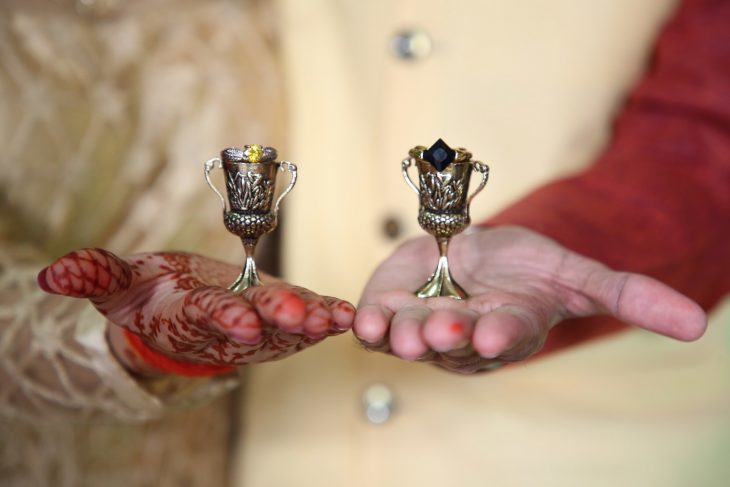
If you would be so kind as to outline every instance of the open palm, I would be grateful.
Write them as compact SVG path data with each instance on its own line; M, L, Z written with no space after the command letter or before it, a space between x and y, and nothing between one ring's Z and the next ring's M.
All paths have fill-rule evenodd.
M38 278L40 286L48 292L87 299L115 326L125 328L140 336L147 345L174 358L203 364L238 365L280 359L314 344L328 336L341 333L350 328L354 315L354 308L349 303L335 298L325 297L262 274L264 285L248 289L242 294L233 293L224 288L234 280L239 268L194 254L175 252L146 253L123 258L101 249L82 249L68 254L41 271Z
M701 336L706 326L706 314L695 302L648 276L623 272L616 272L597 262L566 249L554 241L524 228L504 226L455 237L448 252L453 276L471 296L463 301L445 297L423 299L415 296L412 291L423 284L435 267L438 256L434 238L426 237L410 240L396 250L373 274L362 295L354 326L355 335L369 348L393 354L405 359L428 361L457 372L468 373L487 369L496 362L521 360L540 350L551 327L566 318L606 314L633 325L680 340L694 340Z

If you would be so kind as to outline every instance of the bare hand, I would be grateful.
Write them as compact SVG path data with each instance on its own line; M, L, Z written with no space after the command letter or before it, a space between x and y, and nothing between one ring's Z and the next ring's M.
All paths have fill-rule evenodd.
M241 294L235 294L224 288L237 277L239 269L224 263L193 254L168 252L140 254L122 258L102 249L84 249L67 254L39 273L39 285L48 292L81 298L89 298L96 308L116 326L125 328L141 336L147 345L176 359L198 363L240 365L280 359L313 345L328 336L338 334L350 328L354 317L354 308L348 303L337 298L325 297L262 274L263 286L251 288Z
M354 326L355 335L369 348L393 354L405 359L431 362L451 370L466 373L487 369L493 362L522 360L539 350L553 325L567 318L607 314L632 325L681 340L695 340L704 333L707 318L703 310L693 301L654 279L643 275L614 271L595 261L570 251L553 241L527 229L516 227L505 227L481 231L455 238L448 253L453 276L471 296L466 301L443 297L421 299L412 294L425 281L436 266L437 248L433 238L423 237L406 242L375 271L363 293Z

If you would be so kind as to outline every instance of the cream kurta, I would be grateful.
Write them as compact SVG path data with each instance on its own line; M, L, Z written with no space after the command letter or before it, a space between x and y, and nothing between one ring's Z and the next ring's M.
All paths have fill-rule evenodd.
M651 2L562 0L549 2L477 1L445 2L357 2L281 0L280 5L290 126L287 156L300 164L302 178L287 204L285 268L288 279L321 292L356 300L370 272L397 244L382 232L383 220L395 216L408 236L421 234L416 222L417 200L399 176L400 162L410 147L443 137L448 143L466 147L492 167L490 184L472 207L477 222L545 181L585 167L610 136L610 121L643 68L655 36L675 5L672 1ZM340 337L283 362L252 367L237 465L239 484L256 486L547 485L713 485L730 476L730 466L720 459L730 453L730 376L726 314L716 315L705 339L690 345L636 331L600 341L542 360L483 377L459 377L429 367L359 350L350 336ZM368 384L385 382L395 394L396 412L385 425L367 423L359 399ZM389 41L399 30L421 28L432 39L433 51L424 59L400 60L389 51Z

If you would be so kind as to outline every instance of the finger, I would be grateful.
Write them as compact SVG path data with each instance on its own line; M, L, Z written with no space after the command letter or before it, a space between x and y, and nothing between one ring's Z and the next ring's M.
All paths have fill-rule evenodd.
M310 300L307 304L307 316L305 319L303 329L304 334L311 338L322 338L332 326L332 315L324 302Z
M356 312L353 326L353 330L356 336L362 341L367 344L375 344L384 340L387 336L390 325L390 321L393 314L391 310L383 306L375 304L361 305Z
M440 352L445 352L456 349L463 348L468 342L471 337L477 317L475 312L465 309L438 309L431 313L424 325L423 332L423 336L427 344L434 350Z
M237 341L248 344L257 344L261 338L261 319L252 304L240 294L233 293L223 288L211 286L196 289L186 294L183 305L183 313L187 319L199 326L203 326L212 331L223 334Z
M424 324L431 312L429 308L425 306L404 307L397 311L391 320L390 329L390 343L391 351L396 355L407 360L414 360L418 359L427 353L429 349L428 345L424 339L422 332Z
M505 305L483 315L478 320L472 338L472 344L475 350L483 357L489 359L499 358L505 360L523 360L539 350L544 342L548 328L547 323L541 324L536 316L525 308L512 305Z
M306 316L303 322L303 327L302 332L309 337L316 339L324 337L332 326L333 322L332 314L324 298L324 297L305 288L295 287L296 292L301 296L306 305Z
M685 341L692 341L701 337L707 326L707 316L700 306L690 299L655 279L643 275L606 270L593 273L586 285L586 292L600 307L620 320L663 335Z
M39 287L49 293L81 298L103 298L125 290L130 286L132 279L132 271L130 265L125 261L112 253L102 249L81 249L67 254L39 272L37 279Z
M256 286L249 289L244 294L250 301L264 320L289 333L301 333L304 326L304 321L307 316L307 303L299 293L287 285L269 284L261 286Z
M355 309L353 305L346 301L336 298L328 296L324 296L324 299L331 313L333 322L332 325L337 331L343 331L352 327L355 315Z

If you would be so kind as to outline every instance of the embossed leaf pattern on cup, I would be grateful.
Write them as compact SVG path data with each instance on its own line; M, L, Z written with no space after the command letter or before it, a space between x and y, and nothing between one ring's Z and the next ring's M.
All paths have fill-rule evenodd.
M463 197L464 187L455 179L448 174L443 175L434 173L420 174L421 201L422 205L430 209L441 211L452 210L461 210L464 205Z
M274 187L271 180L257 173L227 173L230 192L229 196L231 208L241 210L251 210L267 212L270 210ZM240 181L235 180L240 177Z

